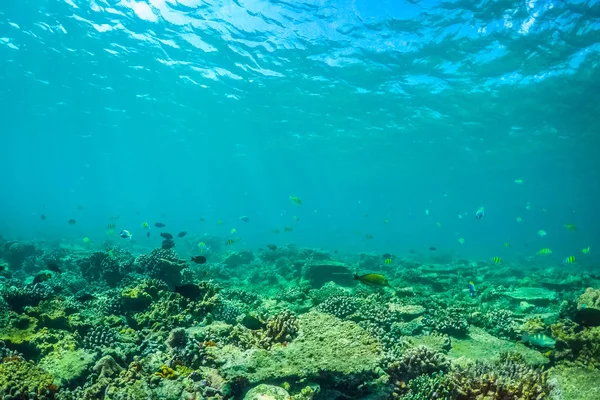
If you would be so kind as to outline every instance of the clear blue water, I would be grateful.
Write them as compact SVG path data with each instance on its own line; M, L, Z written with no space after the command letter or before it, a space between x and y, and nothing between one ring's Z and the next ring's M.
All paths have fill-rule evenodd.
M580 267L597 262L600 249L599 227L600 71L600 1L379 1L211 1L189 0L111 1L66 0L25 1L5 0L0 5L0 166L2 173L0 197L0 233L7 238L80 242L86 236L101 247L111 215L119 215L116 230L129 229L135 237L122 245L159 246L159 237L145 238L141 222L165 222L169 232L189 231L189 248L206 233L226 238L237 228L240 249L287 243L348 252L372 251L405 254L411 249L429 255L428 246L478 260L498 256L512 262L533 255L543 246L554 250L548 265L558 265L564 256L577 255ZM484 205L486 217L478 222L473 213ZM303 199L302 207L289 201L290 194ZM242 214L250 217L248 224L237 220ZM565 229L564 224L576 224L576 232ZM542 228L549 233L542 239L536 233ZM290 234L282 231L287 224L295 229ZM580 251L591 245L588 256Z

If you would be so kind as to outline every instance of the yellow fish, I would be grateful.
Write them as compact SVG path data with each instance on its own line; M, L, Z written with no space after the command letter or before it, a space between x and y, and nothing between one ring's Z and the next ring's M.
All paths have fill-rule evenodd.
M576 262L576 258L573 256L568 256L570 257L566 257L563 261L563 263L567 264L571 264Z
M564 225L565 228L570 231L576 231L577 228L576 227L574 224L568 224Z
M502 259L501 258L496 256L497 257L492 257L491 261L496 264L500 264L502 261Z
M392 263L392 259L390 258L386 258L384 261L385 264L387 265L391 265Z
M228 239L225 244L229 246L234 244L241 239L237 238L235 239Z
M116 227L117 226L113 223L109 223L107 226L107 229L114 230Z
M293 230L293 228L288 226L286 226L285 228L284 226L284 231L287 232L292 232Z
M222 225L224 222L221 220L219 220L215 223L217 223L217 225Z
M83 240L84 244L88 245L92 242L91 241L88 237L84 237Z
M302 205L302 200L295 196L291 196L291 194L289 197L292 202L299 205Z
M378 274L367 274L359 276L360 275L355 274L354 277L355 280L358 280L363 283L372 286L390 286L389 282L387 280L384 275Z
M509 248L511 246L510 243L506 242L505 241L504 246L505 248Z
M198 243L198 247L200 248L200 253L202 254L206 245L205 244L205 243L201 241L201 242Z
M150 227L149 228L149 223L147 222L143 222L141 225L142 228L145 229L149 229Z
M590 252L590 248L589 246L586 248L582 249L582 253L584 254L588 254Z
M516 220L516 222L521 223L522 222L522 218L521 217L517 217Z
M465 239L464 238L461 238L457 239L459 243L459 244L463 245L465 243Z
M236 228L232 228L231 231L232 234L235 234L237 232Z
M551 249L547 248L542 248L536 253L539 255L547 255L552 254L552 253Z

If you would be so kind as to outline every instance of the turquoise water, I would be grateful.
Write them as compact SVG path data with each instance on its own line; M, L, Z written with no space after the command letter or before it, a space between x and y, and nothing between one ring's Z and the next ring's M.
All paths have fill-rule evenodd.
M172 1L4 1L0 6L0 106L1 158L0 234L13 239L79 241L88 236L98 248L108 239L126 246L159 247L161 239L155 233L147 239L140 223L164 222L169 232L188 231L192 242L206 234L227 238L236 227L240 248L289 243L344 252L432 253L427 248L477 259L499 256L510 262L533 256L544 246L554 250L547 263L557 266L565 256L576 255L579 269L597 263L599 178L599 21L600 2L533 1L473 2L447 1ZM131 243L106 235L107 225L117 214L116 230L127 229L134 233ZM477 221L473 214L484 205L486 216ZM299 196L302 206L292 203L288 196ZM577 231L566 230L565 224L576 224ZM237 219L249 215L248 224Z

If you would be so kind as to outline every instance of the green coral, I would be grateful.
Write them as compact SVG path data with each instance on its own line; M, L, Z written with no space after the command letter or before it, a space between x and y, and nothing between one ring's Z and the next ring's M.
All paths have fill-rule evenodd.
M15 357L6 362L0 363L0 389L4 390L4 394L8 395L9 393L14 396L17 391L27 398L36 395L38 400L51 399L56 389L53 383L53 377L32 362L27 362L19 357Z

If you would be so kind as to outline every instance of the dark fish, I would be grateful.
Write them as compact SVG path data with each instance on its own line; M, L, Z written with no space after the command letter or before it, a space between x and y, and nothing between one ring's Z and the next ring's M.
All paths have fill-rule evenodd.
M391 258L392 256L392 255L388 253L384 253L382 257L385 259Z
M175 242L171 239L164 239L162 243L162 249L170 249L174 247L175 247Z
M41 216L41 220L46 220L47 218L43 213Z
M158 222L156 224L155 222L155 227L160 228L162 228L166 226L164 223Z
M147 236L149 239L150 235L150 231L147 232Z
M181 232L177 235L179 238L181 238L187 235L187 232L183 231Z
M411 249L409 251L410 254L414 254L417 252L415 250Z
M168 239L169 240L173 239L173 235L169 234L171 233L162 232L161 234L160 232L160 236L164 238L164 239Z
M94 295L87 293L77 297L77 300L83 302L85 302L98 299Z
M198 285L192 284L186 284L184 285L175 287L175 292L180 294L184 297L188 298L189 299L196 299L200 298L203 294L204 292Z
M61 273L62 272L58 265L55 263L50 263L47 265L47 269L54 272L59 273Z
M192 261L197 264L202 264L206 263L207 260L205 256L197 256L195 257L191 257L191 261Z
M437 247L431 246L429 248L430 251L434 251L438 249L435 248Z
M362 275L360 276L355 274L354 277L355 280L358 280L363 283L372 286L380 286L378 287L390 286L388 281L387 280L384 275L378 274L373 274L368 274Z
M266 247L273 251L277 250L277 246L274 244L268 244Z
M263 328L267 325L251 315L247 314L246 314L242 320L241 323L242 325L251 330L258 330Z
M76 220L75 219L71 219L67 222L71 225L75 225L76 224Z
M77 208L79 210L83 210L83 206L82 205L78 205Z
M34 277L33 281L34 285L36 283L40 283L48 280L51 279L52 275L53 274L45 273L39 273Z
M249 217L247 216L243 216L239 217L240 220L244 222L248 222L249 221Z

